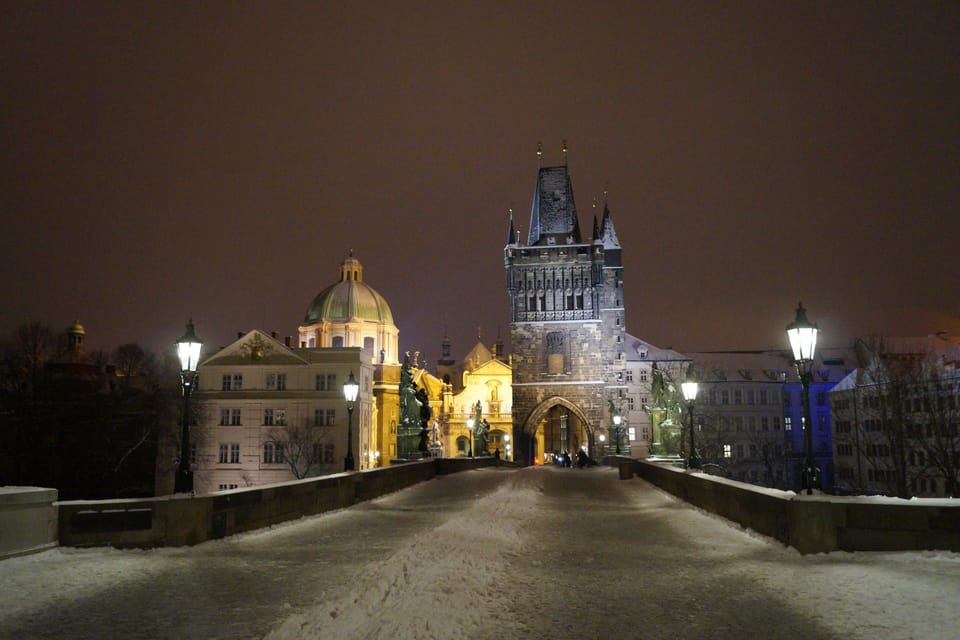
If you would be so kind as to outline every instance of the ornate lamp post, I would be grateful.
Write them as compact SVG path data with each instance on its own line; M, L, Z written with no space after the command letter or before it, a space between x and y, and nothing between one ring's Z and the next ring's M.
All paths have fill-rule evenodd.
M809 386L812 376L811 372L819 329L817 325L808 320L803 305L799 302L794 321L786 326L786 331L793 352L795 365L802 384L802 390L804 414L805 459L802 471L802 488L806 490L808 495L813 494L813 488L820 488L820 469L816 466L813 453L811 412L809 394Z
M616 443L615 447L616 455L621 455L621 449L620 445L621 441L621 430L622 416L617 412L613 415L612 419L614 426L614 435Z
M475 420L472 416L468 417L466 422L469 434L469 440L468 444L470 448L470 457L474 459L474 436Z
M697 452L695 447L694 405L698 391L698 383L689 375L687 380L681 384L681 388L683 396L686 402L689 415L689 449L687 467L693 469L700 469L702 465L701 460Z
M344 460L344 471L353 471L355 468L353 451L352 446L352 414L354 406L359 390L359 386L355 379L352 370L343 386L344 397L347 402L348 418L347 445L347 451Z
M184 400L184 404L181 437L181 447L179 463L175 478L175 493L193 493L193 473L191 467L191 449L189 440L190 422L190 397L197 381L197 368L203 342L195 334L192 319L186 324L186 333L176 343L181 372L181 382Z

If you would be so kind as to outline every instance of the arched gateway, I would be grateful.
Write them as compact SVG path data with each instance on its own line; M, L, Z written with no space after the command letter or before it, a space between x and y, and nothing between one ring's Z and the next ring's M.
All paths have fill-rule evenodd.
M516 461L526 465L544 461L544 454L565 450L571 453L584 446L595 460L604 453L598 446L599 435L609 429L613 420L608 407L621 405L626 390L625 325L620 245L606 203L601 222L594 216L592 239L583 241L566 162L560 167L539 167L527 243L522 243L511 218L504 254L511 315L513 421Z
M577 405L563 397L554 396L543 401L530 414L520 430L522 434L520 448L528 452L534 461L546 463L555 455L565 452L574 457L577 451L582 448L592 457L597 458L600 453L596 448L596 430L592 428L583 412Z

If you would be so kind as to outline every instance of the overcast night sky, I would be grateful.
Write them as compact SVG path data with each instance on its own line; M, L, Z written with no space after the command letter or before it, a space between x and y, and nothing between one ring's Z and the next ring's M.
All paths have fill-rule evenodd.
M368 282L391 303L403 351L421 350L433 365L446 328L458 359L474 344L478 324L487 343L510 330L503 261L510 207L525 238L536 175L536 142L543 141L544 165L561 164L564 139L582 228L589 235L593 199L609 189L609 204L624 251L627 329L637 337L685 351L787 346L783 330L801 298L828 345L846 345L854 336L960 333L960 4L953 2L596 3L592 2L450 3L254 2L21 2L0 2L0 124L2 128L0 334L35 319L61 330L80 318L92 349L136 341L156 351L171 346L191 316L208 347L222 346L252 327L294 336L314 295L337 279L339 265L352 246Z

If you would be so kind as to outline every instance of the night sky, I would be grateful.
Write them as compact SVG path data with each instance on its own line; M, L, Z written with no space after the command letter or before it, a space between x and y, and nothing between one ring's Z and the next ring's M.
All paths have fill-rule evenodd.
M35 319L61 330L80 318L92 349L136 341L156 351L170 346L191 316L208 347L222 346L252 327L294 336L314 295L333 282L350 247L365 267L365 280L388 299L400 332L401 351L421 350L432 365L446 331L458 359L475 343L478 325L487 344L510 327L502 257L510 207L525 238L541 140L544 165L562 164L564 139L582 228L589 235L593 200L607 198L623 249L628 332L683 351L787 347L783 330L801 299L829 345L845 345L855 336L960 333L960 3L921 2L600 3L586 2L463 3L237 2L26 2L0 3L1 274L0 334Z

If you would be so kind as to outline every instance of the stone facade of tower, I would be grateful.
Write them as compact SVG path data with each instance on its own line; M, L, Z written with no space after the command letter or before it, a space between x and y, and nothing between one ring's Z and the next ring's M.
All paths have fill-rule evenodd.
M594 219L592 240L582 240L567 166L539 168L527 243L521 243L511 220L505 259L507 290L511 307L511 335L513 358L513 414L516 460L530 464L551 452L538 450L538 434L550 411L558 406L564 415L564 430L570 417L577 422L577 447L587 447L591 457L600 458L608 448L600 443L612 432L612 411L621 412L625 390L626 346L621 249L607 208L600 224Z

